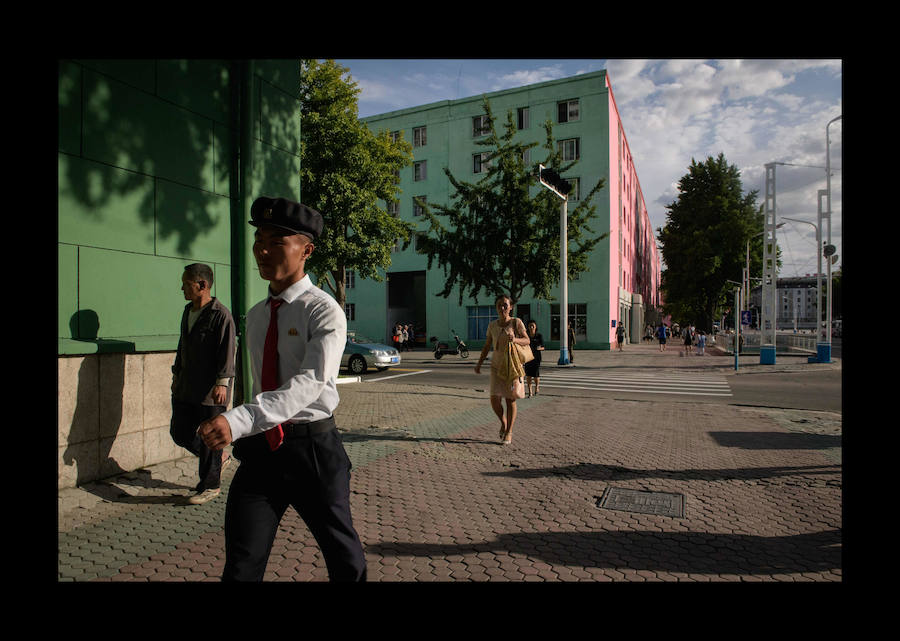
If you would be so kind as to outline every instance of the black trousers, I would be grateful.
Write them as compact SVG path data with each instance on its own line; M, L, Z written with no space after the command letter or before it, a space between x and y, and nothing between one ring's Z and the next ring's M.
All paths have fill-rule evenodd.
M198 492L208 489L220 487L221 468L222 456L221 451L211 451L197 434L197 429L201 423L222 413L227 409L223 406L208 406L178 401L173 398L172 405L173 409L170 427L170 433L175 443L191 452L198 457L198 468L199 482L195 488Z
M264 433L238 440L232 450L241 463L231 483L226 506L225 525L226 561L222 581L262 581L279 524L288 506L292 506L304 521L319 545L326 563L331 581L366 581L366 563L360 539L352 524L349 485L351 464L333 420L329 417L330 430L309 434L286 432L283 444L274 452L269 450ZM321 427L322 421L310 425Z

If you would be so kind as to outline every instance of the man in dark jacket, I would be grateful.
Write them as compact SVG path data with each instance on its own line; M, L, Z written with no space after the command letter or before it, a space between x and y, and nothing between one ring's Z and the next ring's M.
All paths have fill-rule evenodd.
M188 303L183 311L178 349L173 367L171 436L176 443L199 457L199 481L189 502L193 504L203 504L219 495L222 468L231 458L223 451L210 450L197 433L198 426L205 421L226 411L232 389L235 372L235 326L231 313L219 300L211 296L213 273L208 265L196 263L186 267L182 276L182 290Z

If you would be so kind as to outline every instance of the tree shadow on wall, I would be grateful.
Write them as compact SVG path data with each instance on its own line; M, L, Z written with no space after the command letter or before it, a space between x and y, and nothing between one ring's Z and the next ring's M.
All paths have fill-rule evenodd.
M78 155L91 163L67 162L64 181L67 195L79 203L88 216L100 222L106 209L124 201L133 206L148 234L162 240L174 239L175 252L182 256L191 256L194 241L221 222L219 212L230 211L228 205L223 208L221 198L230 196L233 209L239 193L240 102L242 75L240 62L184 60L151 62L157 75L168 80L161 95L154 96L103 73L114 68L137 75L149 61L135 61L132 68L127 61L60 63L59 104L61 123L80 122L81 143ZM299 155L300 141L290 126L280 126L279 120L294 109L297 99L258 78L254 83L253 97L258 105L262 88L266 87L266 103L253 127L254 159L254 182L263 190L285 191L283 185L299 184L299 177L278 149ZM265 127L266 144L259 145L261 128ZM148 179L155 180L148 190Z
M79 369L75 408L69 431L67 447L63 454L63 461L67 466L76 465L76 484L81 485L87 482L125 472L115 459L110 456L111 448L123 417L123 401L125 382L125 354L135 352L134 342L99 338L99 317L94 310L82 310L73 315L69 323L72 339L96 345L96 353L103 355L96 359L84 359ZM96 439L99 458L86 453L85 448ZM102 426L116 426L113 433L102 434Z

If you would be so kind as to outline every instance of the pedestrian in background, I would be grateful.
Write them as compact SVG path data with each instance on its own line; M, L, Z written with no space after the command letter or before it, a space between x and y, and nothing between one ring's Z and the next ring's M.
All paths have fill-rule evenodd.
M402 340L402 346L404 351L410 351L410 338L409 325L404 325L402 328L402 334L401 332Z
M662 352L666 351L667 335L667 329L665 325L660 325L657 331L657 336L659 344L659 351Z
M537 325L535 321L531 320L527 323L527 332L530 342L531 349L534 357L533 360L524 364L526 393L526 397L536 396L539 391L540 368L542 353L545 349L542 336L537 330ZM532 383L535 385L532 393Z
M569 359L571 363L574 363L574 348L576 341L575 336L574 325L570 320L568 327L568 337Z
M693 342L693 335L692 326L687 325L682 332L683 344L684 355L686 356L691 353L692 346Z
M224 522L226 558L222 581L261 581L281 519L289 505L295 508L320 546L331 581L365 581L366 563L361 543L352 521L350 507L350 462L332 416L340 401L336 383L346 339L346 315L335 299L313 284L304 267L324 226L322 216L312 208L289 200L261 197L251 205L251 224L257 227L253 251L261 277L269 282L269 297L253 306L247 314L247 344L253 381L253 399L200 425L198 430L210 449L220 449L234 441L233 453L241 462L230 486Z
M214 278L212 269L207 264L195 263L185 267L181 278L184 297L188 302L182 314L179 340L172 372L172 415L170 425L170 434L174 442L197 456L199 481L195 487L195 494L188 499L191 504L202 504L219 496L222 471L231 459L223 450L212 451L197 434L197 425L224 412L229 402L235 373L235 325L230 310L211 294Z
M490 400L492 408L500 421L499 439L505 444L511 444L511 435L517 413L516 400L525 397L524 388L524 368L521 376L506 378L505 372L515 368L515 363L509 363L511 345L530 345L530 340L521 320L512 316L513 302L509 296L501 295L494 301L499 318L489 324L486 331L486 339L478 362L475 367L475 373L480 375L480 368L488 353L493 349L490 376ZM506 414L504 417L503 404L504 399L506 403Z
M623 346L625 338L625 330L624 325L620 322L616 330L616 335L617 347L619 351L623 351Z
M702 356L705 355L706 339L706 334L702 330L699 331L697 339L698 355Z

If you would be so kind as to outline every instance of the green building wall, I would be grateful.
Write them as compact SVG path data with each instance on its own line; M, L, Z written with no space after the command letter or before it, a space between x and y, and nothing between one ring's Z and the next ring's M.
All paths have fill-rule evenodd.
M529 126L516 134L522 141L540 143L531 152L532 165L544 159L545 134L542 123L550 119L555 139L580 138L580 160L563 178L580 178L582 194L586 192L602 177L607 182L594 198L597 218L591 226L597 234L610 229L610 97L604 71L580 76L487 94L499 132L505 124L508 111L523 107L529 108ZM457 179L474 183L483 175L473 173L472 155L488 149L475 143L481 138L473 137L472 118L483 114L482 96L440 102L363 118L372 131L402 131L405 139L412 142L414 128L426 126L427 144L413 148L415 162L427 160L427 180L414 181L412 166L400 172L400 218L415 223L421 233L427 230L426 224L413 216L413 197L424 196L430 202L450 204L452 187L442 169L447 166ZM393 323L424 320L426 337L436 336L442 340L450 339L452 329L467 341L467 307L477 303L466 298L460 307L456 290L448 299L437 296L444 283L444 273L440 268L427 269L427 258L416 253L413 244L406 250L395 252L384 282L357 280L355 288L347 290L347 302L355 304L356 317L347 324L349 328L374 339L388 341ZM588 305L587 340L577 343L580 348L609 349L610 297L609 292L611 279L610 238L601 241L589 260L589 271L568 284L568 301ZM419 298L424 297L425 319L395 313L388 305L388 283L404 272L425 272L424 286L420 286ZM538 301L530 298L528 289L519 304L526 305L547 342L550 336L551 304L559 300L558 286L552 293L556 301ZM580 106L580 120L568 123L557 123L557 105L559 101L578 98ZM470 347L480 347L482 340L468 340ZM493 300L479 299L478 304L492 306ZM558 348L558 341L549 341L550 348Z
M59 65L58 250L58 353L79 354L103 351L151 351L176 348L179 318L185 303L179 288L183 266L192 262L208 262L215 272L214 295L231 308L235 286L232 268L236 261L253 259L245 242L241 256L236 256L232 236L247 226L249 204L242 200L240 154L241 124L240 95L244 62L184 60L60 60ZM249 199L266 192L299 198L299 62L287 60L256 62L251 93L255 119L251 133L253 168L244 183ZM250 280L251 291L264 296L264 282Z
M184 265L199 261L214 267L213 294L232 310L241 336L245 311L266 294L266 284L258 275L252 256L252 227L248 225L250 204L259 194L300 199L300 141L299 60L58 60L58 319L60 487L183 455L168 439L170 371L185 302L180 287ZM243 359L239 357L239 385L250 386Z

